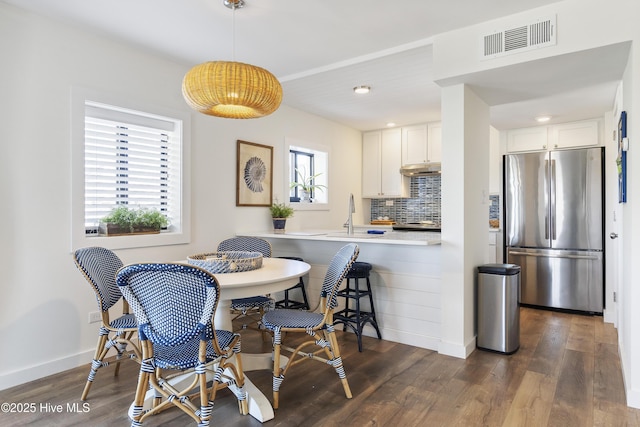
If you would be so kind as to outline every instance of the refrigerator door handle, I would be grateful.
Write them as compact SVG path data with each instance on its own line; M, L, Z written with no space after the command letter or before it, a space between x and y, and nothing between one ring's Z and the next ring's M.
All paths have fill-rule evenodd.
M509 251L509 254L514 255L528 256L537 257L560 258L576 259L580 259L597 260L598 258L597 256L587 255L562 255L535 253L527 252L513 251Z
M548 207L545 211L544 226L545 240L549 240L549 215L550 213ZM545 160L545 181L548 179L549 175L549 160Z
M551 225L551 239L556 241L556 161L551 159L550 184L550 211Z

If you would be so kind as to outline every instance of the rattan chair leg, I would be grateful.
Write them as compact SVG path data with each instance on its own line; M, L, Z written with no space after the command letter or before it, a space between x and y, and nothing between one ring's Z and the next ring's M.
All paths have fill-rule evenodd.
M262 339L264 343L272 342L272 336L270 332L264 329L261 322L265 312L263 308L259 308L260 317L260 321L259 319L257 323L258 327L258 330L260 330L262 335Z
M243 415L247 415L248 413L248 404L246 399L244 400L238 400L239 410L240 414Z
M100 368L107 351L105 348L108 337L108 334L101 334L96 345L94 356L88 377L81 398L82 402L86 400L90 390L91 386L99 368Z
M200 425L209 425L211 413L212 408L209 402L208 396L207 379L206 372L198 374L200 381L199 387L200 401Z
M279 405L279 388L282 381L281 373L282 371L280 366L281 346L280 342L281 338L279 330L274 333L274 344L273 348L274 350L273 381L273 405L274 409L278 409Z
M342 362L340 351L336 335L333 327L329 327L325 333L331 346L331 350L333 354L333 361L338 363L333 365L337 373L340 378L347 398L352 398L352 394L347 379Z
M242 359L239 350L235 355L235 367L233 363L228 364L234 374L235 379L236 377L236 383L238 387L244 390L244 385L245 381L244 376L242 365ZM241 415L247 415L249 412L248 406L248 402L246 398L246 392L243 399L238 399L239 405L239 410Z
M118 376L121 362L123 356L127 357L128 353L126 348L131 341L132 335L133 337L134 332L131 332L122 334L122 338L121 344L123 345L122 350L117 360L114 372L114 376ZM135 346L131 345L139 361L140 355L136 351Z
M144 414L143 409L145 396L148 388L149 380L149 373L142 370L140 370L139 375L138 382L134 399L134 404L132 414L132 422L131 426L134 427L138 425L141 421L142 417Z

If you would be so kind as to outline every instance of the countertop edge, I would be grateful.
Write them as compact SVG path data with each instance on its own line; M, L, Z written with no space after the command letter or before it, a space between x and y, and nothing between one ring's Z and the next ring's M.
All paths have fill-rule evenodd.
M329 236L328 234L340 233L335 231L311 231L307 232L297 231L292 231L290 234L286 232L277 234L272 232L240 232L236 234L239 236L249 236L265 238L318 241L341 242L349 242L394 245L417 246L432 246L441 244L441 239L425 235L425 240L405 239L396 239L385 237L361 238L357 236Z

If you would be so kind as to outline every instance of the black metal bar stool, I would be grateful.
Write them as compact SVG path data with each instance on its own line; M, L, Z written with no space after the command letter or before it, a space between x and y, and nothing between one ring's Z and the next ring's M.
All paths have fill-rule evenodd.
M298 309L302 309L309 310L310 308L306 293L303 279L300 277L298 283L292 287L284 291L284 299L275 302L275 307L279 308ZM302 294L303 302L296 301L289 298L289 292L296 289L300 289ZM295 260L298 261L303 261L303 258L297 257L278 257L278 258Z
M370 281L370 272L373 266L369 263L363 262L354 262L346 276L346 287L337 292L337 296L345 298L345 308L339 311L334 314L334 324L343 323L343 332L348 325L357 334L358 345L359 351L362 352L362 331L365 324L369 323L375 328L378 338L381 339L381 335L376 318ZM368 296L370 307L370 311L362 311L360 305L360 299ZM359 279L365 279L366 289L361 289ZM355 300L355 308L350 308L349 301ZM351 281L353 278L353 287Z

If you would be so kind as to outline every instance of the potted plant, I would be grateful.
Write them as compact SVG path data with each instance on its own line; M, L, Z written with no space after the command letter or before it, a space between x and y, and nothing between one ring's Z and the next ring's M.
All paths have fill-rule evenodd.
M139 208L135 209L130 208L125 205L120 205L113 209L110 214L102 218L99 225L99 233L105 235L110 236L130 234L141 234L158 233L169 224L165 215L154 209Z
M326 186L321 184L315 184L317 177L321 175L320 173L313 175L306 176L306 171L301 172L298 168L295 169L298 180L290 183L290 188L292 189L298 187L300 188L301 196L301 202L311 202L311 195L314 190L318 190L323 191Z
M283 234L285 230L286 219L292 216L294 212L293 208L283 203L274 202L270 207L270 211L273 222L274 233L279 234Z

